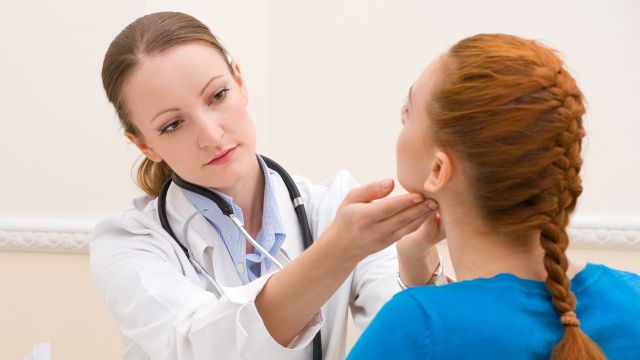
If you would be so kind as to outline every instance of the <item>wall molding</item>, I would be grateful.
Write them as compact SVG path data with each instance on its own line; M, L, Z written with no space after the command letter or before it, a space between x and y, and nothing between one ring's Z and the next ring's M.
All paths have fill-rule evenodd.
M88 253L90 234L96 221L67 219L10 218L0 218L0 251L23 251ZM573 248L628 249L640 250L640 217L604 216L583 216L577 215L572 220L569 230Z
M95 221L68 219L11 218L0 218L0 250L17 251L57 252L88 253L90 235Z
M633 249L640 250L640 217L607 216L577 215L572 218L568 232L571 240L571 246L575 248L628 249Z

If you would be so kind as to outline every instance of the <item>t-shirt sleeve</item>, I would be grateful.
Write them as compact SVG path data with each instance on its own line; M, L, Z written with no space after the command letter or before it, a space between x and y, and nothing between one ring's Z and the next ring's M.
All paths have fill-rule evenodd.
M397 295L383 307L359 339L348 356L347 360L368 359L425 359L429 358L430 325L428 315L416 299L411 295L411 291L403 291Z

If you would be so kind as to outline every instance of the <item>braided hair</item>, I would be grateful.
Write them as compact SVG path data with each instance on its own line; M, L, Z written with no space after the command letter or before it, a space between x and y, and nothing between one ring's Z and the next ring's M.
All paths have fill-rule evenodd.
M585 134L582 123L584 111L583 95L555 52L537 42L503 34L475 35L460 41L449 50L445 58L445 75L428 106L432 127L431 137L435 144L453 150L469 167L468 180L483 219L497 231L506 234L519 234L538 229L541 234L541 245L544 250L544 266L547 272L546 285L564 330L563 338L551 351L551 359L605 359L604 355L597 345L580 329L580 323L575 313L576 299L570 289L570 282L567 276L568 260L565 253L569 242L566 228L582 189L579 173L582 165L581 142Z

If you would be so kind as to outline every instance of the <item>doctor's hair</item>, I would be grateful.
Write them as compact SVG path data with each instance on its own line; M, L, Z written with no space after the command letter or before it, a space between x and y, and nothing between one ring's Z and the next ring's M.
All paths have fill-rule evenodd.
M435 145L449 150L458 155L468 171L466 180L472 189L473 199L485 222L499 233L517 235L532 231L540 231L544 266L547 272L546 287L564 330L562 338L551 350L551 359L605 359L603 352L580 328L580 323L575 312L576 299L570 288L570 282L567 276L568 260L565 253L569 242L566 228L582 189L579 173L583 162L581 156L582 139L585 135L581 119L585 111L582 93L556 53L538 42L501 34L481 34L464 39L450 48L444 59L444 74L427 109L430 117L431 136Z
M211 46L218 51L225 61L229 70L233 74L227 51L217 37L213 35L209 28L197 19L187 14L176 12L159 12L140 17L123 29L112 41L105 55L102 68L102 78L103 86L109 101L113 104L124 131L136 137L143 136L130 119L126 106L126 100L123 95L123 85L144 58L159 54L175 46L195 42L203 43ZM171 176L172 170L164 161L156 163L145 157L137 171L137 185L150 196L156 197L165 181Z

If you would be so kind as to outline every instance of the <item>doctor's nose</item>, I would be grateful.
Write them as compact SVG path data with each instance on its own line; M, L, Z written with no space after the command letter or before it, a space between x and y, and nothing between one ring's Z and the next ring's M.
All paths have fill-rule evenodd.
M197 119L197 145L202 148L212 148L220 145L221 141L224 131L219 125L218 120L202 116Z

